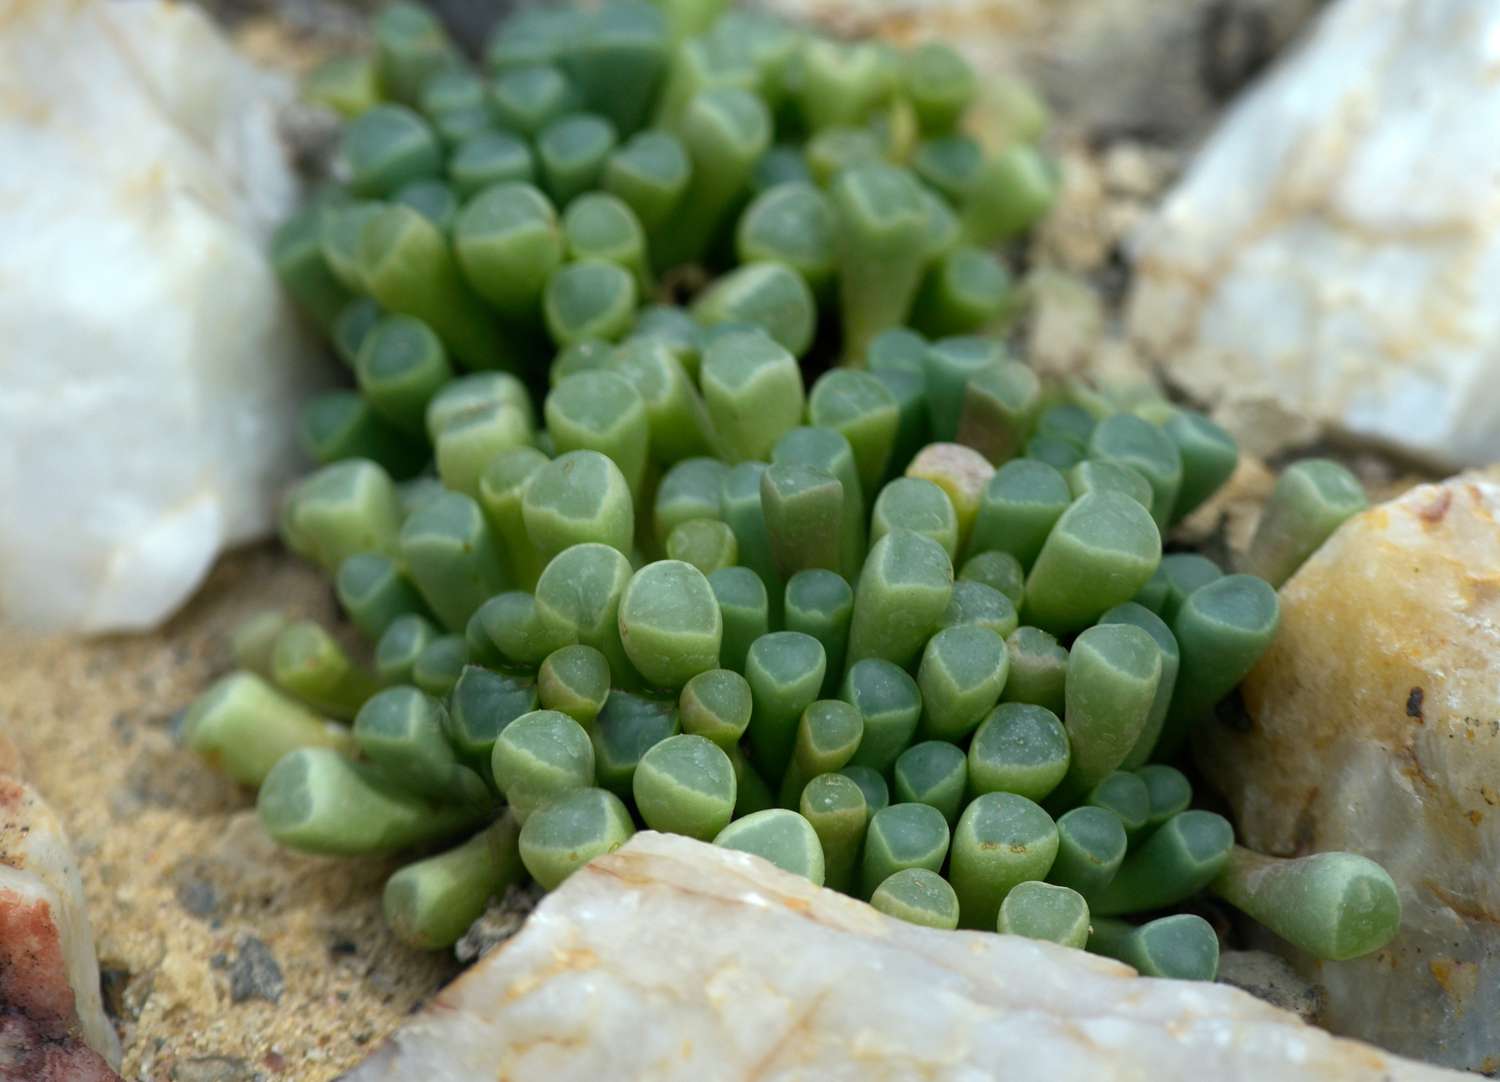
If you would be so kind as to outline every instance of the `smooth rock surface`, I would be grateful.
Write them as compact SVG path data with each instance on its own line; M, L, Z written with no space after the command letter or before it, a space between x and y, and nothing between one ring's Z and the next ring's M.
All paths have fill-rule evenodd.
M0 1078L45 1082L88 1082L118 1078L111 1066L120 1064L121 1045L102 1008L98 967L81 878L61 822L35 791L13 776L0 774Z
M1326 430L1398 451L1442 468L1490 463L1500 452L1500 186L1495 183L1494 133L1500 126L1500 6L1489 0L1336 0L1269 77L1240 99L1135 243L1136 280L1128 314L1136 342L1188 393L1214 405L1217 418L1241 434L1263 433L1247 449L1265 455Z
M1403 930L1387 948L1365 959L1320 965L1300 958L1299 965L1328 991L1324 1019L1332 1029L1420 1058L1492 1073L1500 1066L1500 633L1500 469L1418 487L1345 523L1281 590L1282 620L1277 639L1241 688L1249 725L1210 724L1195 742L1201 764L1228 796L1243 844L1279 856L1346 848L1379 861L1399 884L1403 909Z
M936 931L904 923L754 858L676 836L643 832L619 850L588 865L540 904L521 933L449 987L368 1062L347 1075L348 1082L442 1082L497 1077L516 1082L619 1078L684 1079L1034 1079L1058 1082L1075 1079L1436 1079L1455 1076L1334 1038L1239 991L1219 985L1138 979L1129 967L1056 946L1010 936Z
M115 630L151 627L172 612L201 581L219 550L270 531L276 492L299 466L294 436L298 400L322 375L318 357L276 284L267 256L269 231L295 204L297 185L276 132L276 108L293 94L289 79L264 75L240 59L201 12L188 5L70 0L0 0L0 279L0 606L0 620L44 629Z

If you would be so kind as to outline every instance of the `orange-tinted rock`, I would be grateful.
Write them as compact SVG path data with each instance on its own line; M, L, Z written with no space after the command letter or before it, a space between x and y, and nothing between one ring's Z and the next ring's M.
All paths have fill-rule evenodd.
M60 823L35 792L12 776L0 775L0 1079L33 1082L76 1082L118 1078L109 1063L119 1063L121 1045L103 1013L98 972L80 878Z
M1366 958L1338 963L1297 962L1328 991L1324 1020L1332 1028L1423 1059L1489 1072L1500 1063L1500 631L1500 470L1419 486L1346 522L1281 590L1282 618L1278 637L1242 687L1248 722L1212 724L1199 734L1198 758L1230 800L1243 844L1265 853L1289 855L1328 850L1353 850L1380 862L1399 884L1403 910L1402 931L1388 947Z

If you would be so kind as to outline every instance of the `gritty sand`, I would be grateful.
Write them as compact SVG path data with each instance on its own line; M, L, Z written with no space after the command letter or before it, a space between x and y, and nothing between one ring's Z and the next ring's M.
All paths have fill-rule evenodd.
M124 1077L155 1082L248 1082L253 1079L322 1082L357 1062L406 1015L457 972L451 954L427 955L397 944L383 926L379 887L393 865L375 860L341 861L300 857L277 850L257 825L252 794L210 770L173 738L180 712L206 683L229 667L228 633L242 617L265 606L333 622L337 618L331 593L316 572L270 545L226 557L187 608L156 634L80 641L0 630L0 724L19 747L27 776L63 818L80 858L109 1009L125 1043Z

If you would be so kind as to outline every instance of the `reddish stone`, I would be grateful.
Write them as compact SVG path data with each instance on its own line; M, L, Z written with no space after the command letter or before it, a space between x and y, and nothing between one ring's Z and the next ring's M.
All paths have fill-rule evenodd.
M89 1082L119 1079L105 1056L119 1057L118 1041L99 1004L98 973L80 880L60 822L35 792L16 779L0 774L0 1082Z

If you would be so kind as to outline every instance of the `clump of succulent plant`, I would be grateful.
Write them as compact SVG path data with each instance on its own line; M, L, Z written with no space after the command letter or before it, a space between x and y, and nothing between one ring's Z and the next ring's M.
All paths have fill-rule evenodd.
M240 667L197 701L185 726L190 745L258 792L261 822L287 848L348 856L428 851L389 879L386 914L402 938L431 949L451 945L495 893L530 876L546 890L645 826L747 851L916 923L1019 933L1110 954L1154 975L1212 978L1219 940L1201 917L1170 911L1208 890L1320 958L1349 958L1383 946L1400 922L1394 884L1377 865L1348 853L1279 861L1239 849L1226 819L1193 806L1189 779L1170 762L1263 653L1278 625L1278 596L1268 581L1162 545L1234 472L1239 452L1223 429L1156 396L1045 383L994 336L1016 311L1009 277L992 246L1025 231L1051 201L1052 173L1029 137L989 150L962 126L980 81L952 49L832 41L760 14L618 0L595 10L532 8L502 24L479 71L462 62L427 14L399 5L377 19L375 54L320 72L315 95L346 112L342 186L286 225L275 245L283 280L352 368L356 387L314 401L303 426L319 468L288 494L282 521L286 544L325 569L369 656L352 657L318 625L262 615L235 636ZM1298 465L1277 488L1251 562L1280 582L1364 499L1348 472L1323 462Z

